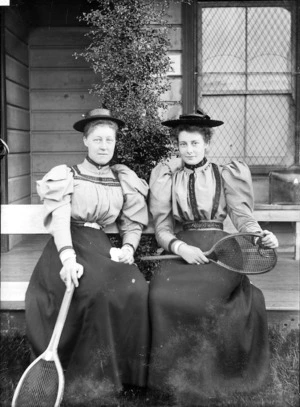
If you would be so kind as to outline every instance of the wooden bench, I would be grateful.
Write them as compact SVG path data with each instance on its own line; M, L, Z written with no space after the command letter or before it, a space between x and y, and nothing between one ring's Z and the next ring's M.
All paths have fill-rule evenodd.
M300 260L300 204L290 205L268 204L257 204L255 207L254 216L258 222L290 222L294 224L295 243L294 248L294 256L295 260Z
M46 234L48 233L43 225L43 205L1 205L1 234ZM294 255L296 260L299 260L300 256L300 205L257 204L255 207L254 216L258 222L289 222L294 223L295 231L295 242ZM224 224L227 231L232 232L236 231L228 217ZM114 224L104 229L108 233L118 233L118 228ZM144 231L145 234L154 234L153 226L149 225Z
M1 205L1 234L18 234L23 235L48 234L43 225L43 205ZM295 251L294 258L299 261L300 237L300 205L290 205L286 206L280 205L257 205L254 214L255 218L260 222L293 222L295 225ZM28 284L28 278L27 281L2 281L1 288L1 310L24 309L24 302L25 294ZM236 232L230 220L226 218L225 223L225 229L229 232ZM106 228L106 232L111 234L118 233L117 227L113 224ZM144 231L145 234L154 234L152 225L149 225Z

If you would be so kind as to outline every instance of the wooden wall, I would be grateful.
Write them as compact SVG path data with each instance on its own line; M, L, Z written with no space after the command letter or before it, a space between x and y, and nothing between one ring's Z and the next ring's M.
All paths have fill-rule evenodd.
M87 45L88 41L84 35L86 28L81 26L59 27L37 27L31 30L29 41L30 69L30 98L31 146L32 172L31 189L32 203L40 203L39 197L36 193L36 180L41 179L43 175L55 165L64 164L72 165L81 161L85 155L85 149L82 142L82 135L71 128L74 122L79 119L83 113L92 108L100 105L100 100L89 94L89 89L96 78L93 72L82 58L76 59L73 54L80 51ZM169 33L172 45L170 51L170 56L173 62L173 69L170 73L171 89L163 97L169 104L170 114L177 115L181 108L180 102L182 85L181 64L181 4L175 4L170 12L170 26Z
M88 91L95 79L95 75L83 59L75 59L74 52L82 50L88 41L84 34L87 29L76 18L82 11L82 1L66 2L66 4L56 1L56 6L49 0L46 6L37 3L29 19L23 18L11 9L7 8L5 23L5 45L7 108L7 139L11 152L8 158L8 203L40 203L39 198L36 193L36 181L55 165L79 163L85 155L81 134L76 132L72 128L74 122L81 118L81 114L100 104L100 101L91 96ZM168 104L168 111L162 114L162 119L176 117L182 112L183 89L187 86L183 73L186 69L186 63L183 59L183 16L181 3L173 3L169 13L169 34L171 41L169 55L173 63L173 70L169 74L172 88L162 97ZM268 202L268 177L253 176L255 197L257 202ZM30 33L27 21L31 24Z
M7 142L10 149L10 153L8 157L8 203L26 203L30 202L30 141L29 86L28 49L28 28L20 17L10 9L7 9L5 21L5 53L6 69L7 135Z
M16 82L26 78L25 83L26 88L18 86L13 82L8 82L8 92L10 99L14 97L17 86L22 109L9 107L8 111L11 117L22 116L22 121L27 127L26 133L14 132L10 136L23 145L19 147L18 156L10 156L10 175L17 178L10 181L10 198L10 202L21 199L21 203L31 195L31 203L39 203L39 199L36 193L36 180L40 179L51 167L64 163L73 164L82 160L85 154L81 135L72 129L72 125L87 110L100 104L99 100L89 94L88 90L96 78L92 71L82 58L78 59L74 58L74 52L82 50L87 44L88 40L84 35L87 29L81 25L75 26L76 20L74 16L65 26L56 26L63 22L55 19L53 14L51 25L45 26L48 16L40 17L40 24L31 29L29 37L29 61L28 54L22 49L21 55L25 60L26 66L8 58L7 72L15 72ZM162 114L162 118L171 117L177 117L182 111L183 70L182 51L182 9L180 3L173 3L169 13L169 35L171 42L169 53L172 62L173 70L168 74L171 81L171 88L162 98L168 102L168 111ZM266 180L254 179L255 190L260 202L266 202L267 196ZM30 122L28 113L29 109L29 85L30 87ZM20 30L25 28L20 24L14 24ZM31 163L29 156L31 143ZM28 81L28 63L30 76ZM29 121L30 123L30 141L29 138ZM40 11L47 8L40 7ZM14 100L10 103L15 106ZM11 67L13 63L18 66ZM26 106L26 113L23 106ZM20 179L20 170L22 174Z
M75 121L80 119L82 114L94 107L100 105L100 101L89 94L89 88L94 80L95 75L82 58L76 59L73 53L78 52L87 44L84 35L86 29L79 27L38 27L31 31L29 41L30 67L30 95L31 117L31 143L32 165L32 203L39 203L39 198L36 193L36 180L40 178L55 165L64 164L71 165L82 161L85 154L85 149L82 142L82 135L74 130L72 126Z
M31 194L33 204L39 202L36 192L36 180L42 177L51 167L62 163L71 164L81 160L84 155L81 135L72 130L73 124L86 110L100 103L87 92L96 77L83 59L75 59L73 53L84 48L88 41L84 35L86 28L76 25L75 13L65 26L56 26L64 21L53 18L59 14L52 14L52 20L48 19L49 11L46 6L40 7L39 23L36 28L32 28L29 37L29 61L27 45L28 31L23 21L18 23L10 7L7 18L7 66L8 140L12 153L9 158L9 203L28 202ZM169 53L173 68L169 75L171 82L171 88L163 97L169 107L162 117L175 117L182 112L183 68L182 57L182 11L181 4L173 4L169 12L169 35L171 42ZM259 202L267 202L268 185L267 178L254 177L256 196ZM30 121L29 118L29 85L30 87ZM28 63L29 64L30 82L28 78ZM44 26L48 20L51 25ZM31 145L31 163L30 160L30 143Z
M12 8L6 8L4 22L5 64L6 121L7 143L10 149L10 153L7 158L7 202L13 204L19 204L30 203L31 188L30 181L31 177L30 148L30 131L29 76L28 27L24 18ZM17 236L10 236L8 243L8 248L14 245L21 238Z

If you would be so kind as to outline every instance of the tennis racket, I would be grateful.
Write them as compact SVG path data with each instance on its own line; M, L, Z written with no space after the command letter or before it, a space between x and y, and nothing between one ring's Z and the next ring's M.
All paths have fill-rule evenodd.
M263 235L254 233L237 233L225 237L221 239L208 251L203 254L211 261L232 271L244 274L262 274L270 271L275 267L277 260L277 253L274 249L263 246L261 239ZM165 260L172 259L181 259L181 257L177 255L160 255L158 256L145 256L140 259L143 261Z
M63 396L65 380L62 367L57 352L58 345L65 322L74 291L74 285L73 283L70 291L66 290L64 295L57 319L50 342L46 350L32 363L28 367L23 374L16 388L12 402L12 407L59 407Z

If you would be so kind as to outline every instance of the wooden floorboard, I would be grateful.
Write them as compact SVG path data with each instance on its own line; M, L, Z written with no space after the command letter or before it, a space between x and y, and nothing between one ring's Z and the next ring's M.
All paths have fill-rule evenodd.
M279 310L292 310L296 311L300 309L299 304L300 281L299 274L299 261L294 260L292 253L279 253L277 265L271 272L249 277L252 283L262 290L266 301L266 305L267 309ZM25 238L23 242L15 246L10 252L1 254L1 283L28 282L33 269L37 262L44 247L49 239L49 235L32 235ZM24 305L19 303L21 309ZM18 285L15 290L19 290Z
M49 239L49 235L30 235L24 239L21 243L17 244L12 250L7 253L1 253L1 281L11 282L18 281L29 281L32 272L41 254L44 247Z
M286 309L290 309L299 310L299 290L300 286L299 279L299 261L293 259L293 254L279 253L278 260L275 268L271 272L254 276L249 276L252 283L262 290L266 301L267 308L277 309L275 308Z

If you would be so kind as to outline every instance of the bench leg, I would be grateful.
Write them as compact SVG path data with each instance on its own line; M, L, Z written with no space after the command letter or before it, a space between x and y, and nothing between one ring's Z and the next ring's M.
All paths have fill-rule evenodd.
M300 222L296 222L295 227L295 259L299 261L300 257Z

